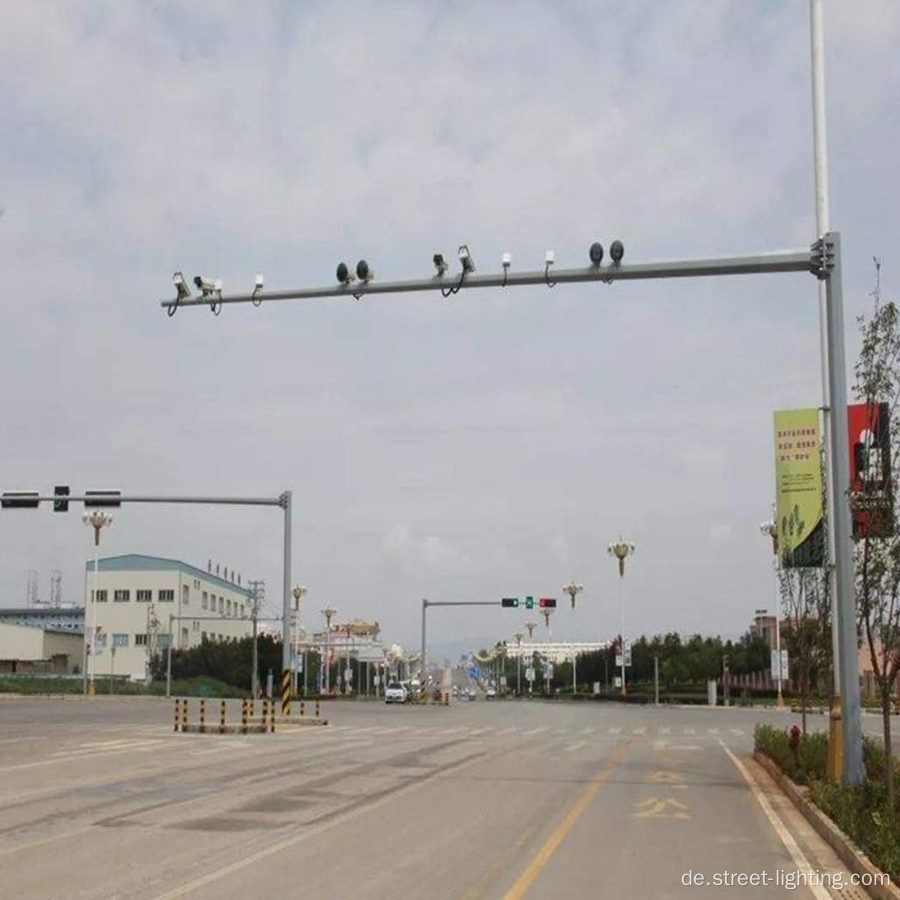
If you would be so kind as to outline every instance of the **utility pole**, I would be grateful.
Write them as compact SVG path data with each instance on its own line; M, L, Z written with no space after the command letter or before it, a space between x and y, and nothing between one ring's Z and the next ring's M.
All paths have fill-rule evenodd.
M326 623L326 631L324 647L324 662L325 666L324 679L324 691L326 694L330 693L330 661L329 657L330 645L331 621L336 611L330 604L320 613L325 617Z
M658 655L654 655L654 669L655 691L655 706L659 707L659 659Z

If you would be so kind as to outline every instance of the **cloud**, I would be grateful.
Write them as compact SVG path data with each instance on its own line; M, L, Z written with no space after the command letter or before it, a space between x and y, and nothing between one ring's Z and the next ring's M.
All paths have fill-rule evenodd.
M0 34L0 92L5 124L0 140L0 286L6 299L0 337L0 450L6 487L117 487L139 491L295 494L295 571L325 603L382 621L386 638L416 641L416 603L436 590L449 597L545 592L575 576L596 599L554 625L554 633L607 636L617 625L604 599L616 586L599 549L624 530L641 548L633 627L741 630L771 574L745 524L764 518L772 496L771 411L821 402L815 284L804 276L608 285L309 303L185 311L168 320L158 306L176 269L222 277L228 290L245 289L260 270L272 288L330 283L338 260L369 259L380 278L431 275L431 254L468 243L482 272L510 250L515 270L535 268L552 247L560 266L583 265L590 241L623 238L628 261L807 245L814 231L806 6L677 0L671 3L523 2L515 15L486 4L278 3L148 4L122 0L103 9L59 2L9 5ZM900 236L900 188L893 182L900 13L892 0L826 5L833 220L845 233L847 322L868 305L872 253L885 255L885 290L897 292L888 253ZM212 554L267 582L276 600L280 581L279 523L269 514L130 509L119 515L108 549L164 553L202 563ZM86 540L76 516L0 516L0 603L22 603L28 570L63 570L66 597L80 597ZM485 612L484 628L505 636L509 620ZM726 601L709 590L741 573ZM716 554L696 553L715 538Z

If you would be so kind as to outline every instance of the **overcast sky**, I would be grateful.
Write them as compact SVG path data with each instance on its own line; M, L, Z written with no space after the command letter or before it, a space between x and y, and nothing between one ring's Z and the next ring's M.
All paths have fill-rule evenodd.
M737 636L774 594L770 552L757 530L773 499L772 410L821 403L816 282L807 275L466 292L448 301L433 295L227 307L219 318L193 308L168 319L158 301L172 295L172 271L221 277L227 290L246 290L260 271L271 289L330 284L337 261L366 258L381 279L429 276L432 254L468 243L480 271L495 271L505 250L518 270L539 268L549 247L562 267L586 264L589 243L622 238L627 262L803 247L815 239L807 3L689 0L658 2L192 2L23 3L3 0L0 39L0 243L3 304L0 331L1 489L120 488L128 492L294 495L294 578L310 586L306 608L380 620L386 639L416 644L421 597L439 600L554 594L572 577L586 585L575 614L562 603L553 621L554 636L606 640L618 631L619 585L605 546L620 535L638 544L627 591L628 631L698 630ZM854 317L871 306L872 254L884 255L884 293L896 297L900 283L900 119L900 4L893 0L826 2L828 109L833 223L844 235L849 356L856 352ZM102 550L170 555L204 567L210 558L281 591L281 517L278 511L128 507L120 510ZM0 518L0 605L23 605L28 571L37 570L45 600L52 568L62 570L64 600L80 600L90 540L78 511L5 512ZM433 612L435 642L509 638L526 616L514 611Z

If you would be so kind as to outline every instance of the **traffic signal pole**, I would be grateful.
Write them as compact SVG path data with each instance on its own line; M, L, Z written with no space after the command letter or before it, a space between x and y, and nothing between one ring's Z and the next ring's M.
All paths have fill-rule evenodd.
M37 492L1 492L0 498L3 508L37 507L44 502L52 502L56 509L61 509L60 505L72 502L83 502L86 507L116 507L122 504L221 505L279 507L284 511L284 553L283 558L284 574L282 633L283 651L282 656L283 674L290 671L291 574L292 522L291 514L292 494L288 489L277 497L204 496L126 495L119 492L100 492L74 496L65 493L41 495Z

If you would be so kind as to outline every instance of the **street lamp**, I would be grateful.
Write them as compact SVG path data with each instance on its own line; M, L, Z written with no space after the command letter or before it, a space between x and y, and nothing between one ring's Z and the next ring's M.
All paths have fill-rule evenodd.
M292 589L292 593L295 603L295 615L292 624L292 695L296 696L298 692L298 681L296 667L296 656L299 651L299 641L300 621L301 599L309 591L306 586L297 584ZM304 659L303 663L304 673L304 684L306 681L306 653L304 650Z
M94 549L93 589L91 596L89 632L89 643L86 642L86 651L89 655L89 669L86 693L90 696L95 696L95 666L96 644L96 608L98 585L99 555L100 533L103 528L112 524L113 516L100 510L94 510L90 514L86 513L82 516L83 522L94 529Z
M528 636L530 642L533 636L533 631L537 626L537 622L527 622L523 625L528 631Z
M545 619L545 623L549 634L550 624L550 617L554 610L553 608L548 608L541 609L541 612Z
M777 522L770 520L759 524L759 529L762 536L770 538L772 542L773 558L773 570L775 575L776 593L775 619L776 633L777 674L776 678L777 692L777 708L783 708L782 669L781 643L780 636L780 602L778 576L778 563Z
M325 693L330 693L330 666L329 653L331 622L332 618L336 614L336 610L329 604L325 609L321 611L326 620L325 653L324 651L325 661L325 672L324 683Z
M618 541L608 546L608 553L617 559L620 578L620 609L621 631L621 694L626 695L626 651L625 628L624 586L625 563L627 558L633 555L635 551L635 544L624 541L621 537Z
M575 583L573 579L569 584L563 586L562 590L570 595L572 609L575 609L577 595L584 590L584 585Z
M517 696L521 697L521 644L523 635L520 631L514 635L517 643Z

